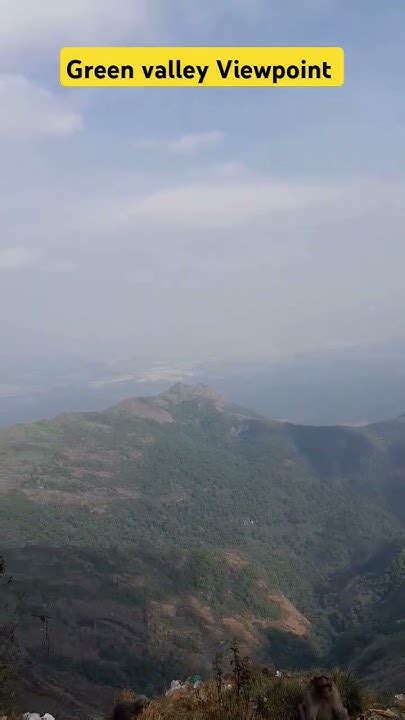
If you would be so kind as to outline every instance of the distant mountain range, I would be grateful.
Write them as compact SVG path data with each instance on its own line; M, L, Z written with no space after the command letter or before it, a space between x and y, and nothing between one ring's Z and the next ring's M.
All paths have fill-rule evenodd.
M228 398L267 416L303 424L329 425L334 424L357 425L395 417L405 410L405 341L398 340L391 343L345 347L300 354L279 359L272 358L224 361L220 360L200 363L165 361L157 361L152 358L137 358L108 362L95 362L61 353L47 356L6 356L0 353L0 426L52 417L57 413L90 410L100 410L129 396L155 395L166 390L177 381L209 384Z
M405 417L360 428L306 426L268 420L228 402L207 386L178 383L159 396L127 399L103 411L60 415L53 419L8 428L0 431L0 545L14 580L6 589L9 607L26 595L20 611L20 634L37 670L52 675L68 689L83 687L83 697L96 687L100 700L118 686L162 689L172 677L194 671L208 672L213 654L236 635L247 653L285 667L307 666L318 661L350 661L361 675L384 687L401 690L405 668L402 651L405 638L403 603L405 528ZM34 617L49 614L52 651L49 656L43 651L43 627Z

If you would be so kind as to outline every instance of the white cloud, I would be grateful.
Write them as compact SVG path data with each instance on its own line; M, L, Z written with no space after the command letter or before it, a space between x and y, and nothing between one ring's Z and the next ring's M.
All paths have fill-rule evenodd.
M45 55L52 49L56 52L61 46L102 45L139 44L176 44L174 38L184 35L190 37L190 32L197 31L199 35L208 33L225 13L229 13L228 0L202 3L186 3L181 0L133 0L57 0L0 0L0 54L5 61L21 63L27 51ZM242 18L245 22L261 16L266 6L266 0L233 0L232 15L236 18Z
M140 139L135 143L135 147L142 150L148 150L158 152L167 152L179 155L193 155L205 150L218 146L224 139L224 134L219 131L211 131L207 132L191 134L186 134L174 139L169 140L165 139Z
M40 135L66 135L79 130L82 126L82 118L78 112L70 108L64 99L53 93L48 91L21 75L13 75L0 75L0 138Z
M145 32L155 16L154 8L157 4L151 0L93 0L32 0L0 0L0 44L2 55L9 56L11 52L15 56L27 50L35 50L46 53L51 47L56 49L64 45L113 44L126 36L134 36L134 31Z
M207 230L224 229L242 226L253 221L269 226L281 217L285 218L286 214L317 207L337 200L340 190L333 187L274 182L267 180L262 181L252 179L244 182L228 180L223 182L213 181L154 192L142 199L135 202L129 212L129 217L133 221L182 229Z
M44 272L65 274L66 273L73 273L76 269L76 265L72 262L68 260L52 260L42 264L41 268Z
M8 248L0 249L0 270L12 270L30 266L35 262L36 257L34 252L28 248L20 247L15 247L13 248Z
M20 270L21 269L31 268L44 273L51 273L62 274L71 273L76 270L76 266L71 260L58 258L53 251L49 252L49 247L46 253L37 249L20 246L0 248L0 271Z
M236 236L254 239L256 232L260 237L264 232L270 241L281 233L296 236L298 244L302 233L310 228L315 237L321 237L328 243L330 228L339 227L344 221L356 227L362 223L371 223L370 218L376 216L390 218L391 226L398 228L404 219L403 200L403 184L363 179L337 182L307 181L289 182L267 177L241 175L238 179L226 177L220 178L212 172L209 176L206 171L201 179L144 192L127 178L126 183L129 189L125 195L110 192L99 187L94 200L83 192L85 203L80 200L74 201L76 211L74 216L64 218L62 225L64 236L70 238L74 236L89 245L113 237L120 238L124 246L130 237L133 245L135 232L137 247L150 243L152 237L161 238L161 232L170 237L171 247L187 238L198 243L202 236L220 238L222 230L228 237L229 230Z
M226 178L238 178L248 173L248 167L241 162L233 161L218 163L212 167L212 171L217 177Z

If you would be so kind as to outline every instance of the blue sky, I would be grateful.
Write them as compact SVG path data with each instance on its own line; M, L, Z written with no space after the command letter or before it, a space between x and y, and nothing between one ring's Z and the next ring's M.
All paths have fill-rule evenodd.
M0 148L3 170L0 179L0 319L4 341L17 348L23 337L31 347L56 345L90 354L148 352L152 354L203 357L214 354L277 353L355 342L373 341L402 333L404 242L404 170L405 166L403 70L405 51L405 6L402 0L307 0L234 0L201 3L170 0L72 0L69 4L50 0L0 0ZM58 86L58 50L62 45L340 45L346 51L346 85L335 89L63 89Z

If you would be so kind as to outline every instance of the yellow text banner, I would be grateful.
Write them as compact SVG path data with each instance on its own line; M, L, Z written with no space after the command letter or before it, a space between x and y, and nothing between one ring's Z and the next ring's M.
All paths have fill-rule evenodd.
M339 47L65 47L60 52L60 84L69 87L307 87L334 87L344 85L344 50Z

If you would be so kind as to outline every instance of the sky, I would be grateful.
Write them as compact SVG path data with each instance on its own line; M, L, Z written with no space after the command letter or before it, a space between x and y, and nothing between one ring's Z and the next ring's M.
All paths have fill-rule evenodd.
M405 5L403 0L248 0L75 0L59 2L52 0L0 0L0 323L2 343L11 353L60 350L96 357L143 355L201 360L211 357L286 353L360 342L374 342L403 334L405 242L405 97L402 89L405 49ZM343 88L253 88L115 89L60 88L58 78L58 52L63 45L339 45L346 50L346 81Z

